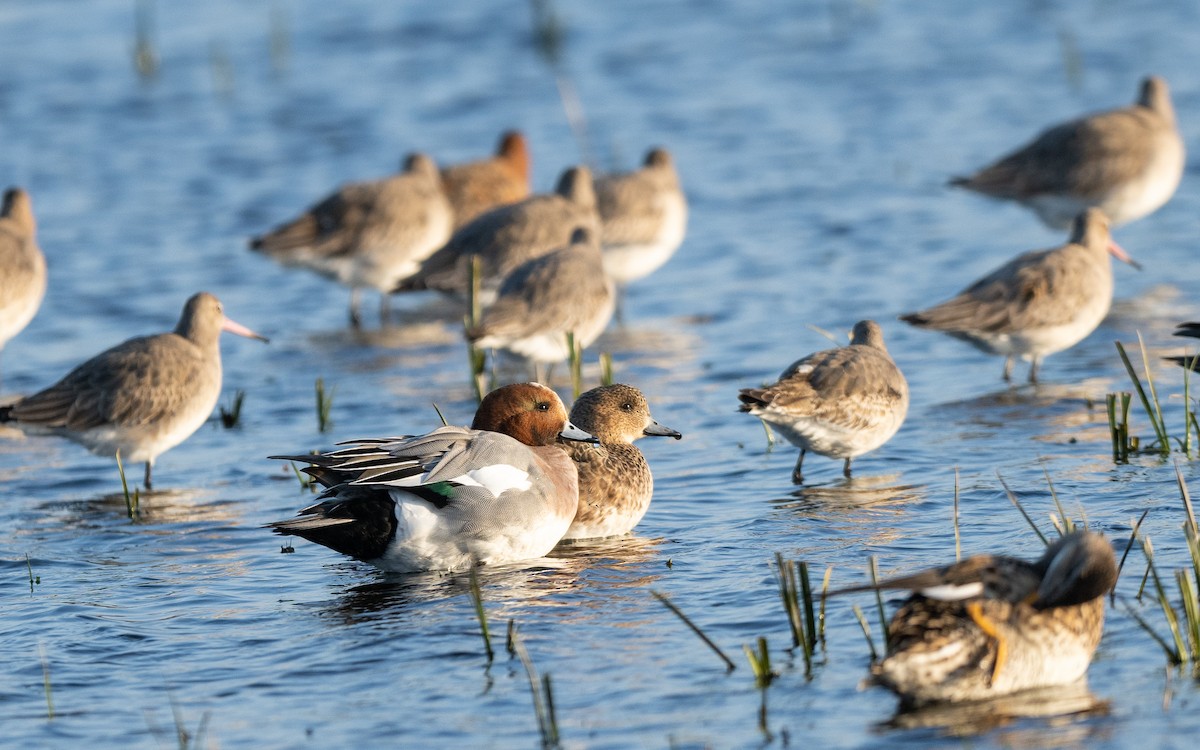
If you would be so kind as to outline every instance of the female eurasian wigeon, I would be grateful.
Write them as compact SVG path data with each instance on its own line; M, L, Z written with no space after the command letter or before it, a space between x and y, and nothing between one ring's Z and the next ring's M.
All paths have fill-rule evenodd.
M563 404L553 390L537 383L520 383L495 389L482 400L471 428L445 426L422 436L348 441L349 447L323 454L274 457L312 464L304 470L326 488L317 503L300 511L297 518L269 524L277 533L297 535L390 572L463 570L478 564L492 564L538 558L549 552L566 532L578 507L578 478L574 462L557 444L558 439L595 442L595 438L570 424Z
M480 265L480 302L486 304L492 301L502 280L519 265L567 245L575 229L582 226L598 237L599 221L591 172L584 165L567 169L560 178L555 193L535 195L517 203L496 208L481 215L455 232L447 243L425 261L418 272L398 285L395 291L399 292L429 289L464 298L468 295L472 256L478 256Z
M133 338L105 351L75 368L57 383L0 410L0 422L11 422L30 435L58 435L78 442L97 455L114 456L119 453L123 462L145 462L144 487L151 490L151 471L157 456L184 441L211 416L221 391L222 375L219 341L221 331L266 341L264 337L225 317L219 300L204 291L188 299L174 332Z
M503 134L494 157L447 167L441 170L442 183L454 214L454 231L483 213L497 207L518 202L528 197L530 190L530 161L526 140L520 132L513 130Z
M809 355L792 364L775 383L759 388L742 389L739 393L740 411L752 414L772 425L790 442L801 449L792 477L796 484L803 482L802 465L807 450L833 458L844 459L843 474L850 477L852 459L880 447L897 432L906 417L909 400L908 384L886 349L881 329L875 321L865 320L854 325L850 345Z
M36 223L28 193L19 188L11 188L5 192L0 213L0 349L28 325L38 311L46 289L46 266L44 257L36 241Z
M454 214L441 186L440 176L432 158L415 152L406 158L403 173L385 179L345 185L291 221L251 241L250 246L285 265L305 267L351 288L350 318L353 326L360 326L359 299L361 289L372 288L381 292L381 321L387 322L388 293L399 281L416 272L422 262L450 238Z
M1100 210L1093 207L1077 217L1069 243L1052 249L1024 253L979 280L952 299L925 310L903 315L899 318L915 326L940 331L969 342L984 352L1006 356L1003 378L1010 381L1015 357L1031 361L1029 382L1036 382L1040 361L1048 355L1070 347L1087 337L1105 318L1113 297L1113 276L1108 254L1138 268L1137 264L1111 239L1108 220Z
M1069 684L1083 677L1103 632L1104 598L1116 583L1117 569L1111 544L1099 534L1079 529L1054 540L1035 563L999 555L977 555L948 566L841 591L865 590L874 588L911 590L913 594L893 616L888 631L886 656L871 667L872 681L897 693L906 705L982 700L1029 689Z
M593 232L580 228L573 234L569 245L524 263L508 274L499 289L496 299L484 308L477 324L466 329L466 337L479 348L504 350L534 364L535 368L565 360L569 357L568 334L572 334L579 349L584 349L598 338L612 317L615 307L614 283L603 272L600 248Z
M1028 144L969 177L954 178L950 183L999 199L1013 200L1034 210L1045 224L1053 228L1068 228L1075 217L1089 207L1099 207L1116 226L1156 211L1172 197L1181 179L1185 164L1185 149L1178 130L1168 87L1164 79L1152 76L1142 82L1138 101L1130 106L1083 117L1047 129Z
M598 538L622 535L633 529L646 513L653 495L653 478L645 456L632 442L644 436L682 437L678 431L658 424L652 417L644 395L636 388L621 383L592 389L580 395L573 405L570 414L572 423L595 436L600 442L600 447L572 444L562 444L575 462L579 473L579 509L563 540Z
M688 208L671 155L663 148L654 148L647 153L642 169L596 178L595 187L601 224L601 239L605 270L619 287L649 275L666 263L682 243L686 229Z

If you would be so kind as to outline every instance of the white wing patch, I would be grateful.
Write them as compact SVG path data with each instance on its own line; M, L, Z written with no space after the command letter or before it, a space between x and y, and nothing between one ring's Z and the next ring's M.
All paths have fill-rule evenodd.
M463 475L454 478L449 481L464 485L485 487L493 496L499 496L505 491L514 489L522 491L528 491L532 486L528 473L522 470L507 464L494 464L475 469Z
M430 536L438 526L439 518L437 510L428 502L420 498L416 498L404 491L390 491L390 495L396 504L395 509L397 524L396 540L418 540Z
M955 601L978 596L983 593L984 587L982 582L978 581L962 585L945 584L922 589L919 593L928 598L940 601Z

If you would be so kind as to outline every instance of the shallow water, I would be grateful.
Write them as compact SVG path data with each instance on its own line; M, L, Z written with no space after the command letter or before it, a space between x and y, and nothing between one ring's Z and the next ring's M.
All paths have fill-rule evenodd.
M945 729L888 726L895 703L883 690L857 690L870 658L850 604L875 614L869 597L830 602L826 652L809 680L792 654L769 563L775 551L833 571L835 586L861 581L870 554L889 573L952 560L954 471L958 467L963 548L1037 556L1039 543L1003 494L999 473L1046 530L1052 505L1046 475L1069 509L1121 542L1142 510L1165 570L1184 564L1174 463L1147 456L1112 464L1103 396L1129 385L1111 342L1144 336L1154 354L1182 350L1169 334L1174 322L1200 317L1193 237L1200 192L1194 166L1169 206L1115 234L1147 270L1116 269L1117 302L1107 323L1077 348L1049 358L1038 389L1003 387L1000 360L894 321L896 314L943 298L1014 253L1062 241L1023 210L942 188L946 176L975 167L1055 120L1131 101L1144 73L1169 79L1187 143L1200 123L1200 7L1182 0L936 4L835 0L829 3L562 3L565 65L582 99L599 165L629 167L654 143L672 148L692 204L688 239L672 263L628 291L627 322L595 347L613 353L619 379L645 390L658 420L685 433L684 441L643 441L656 476L656 502L632 538L559 550L548 559L479 574L497 639L512 619L539 671L552 675L563 745L589 748L762 746L758 694L740 647L766 635L778 675L767 696L773 745L960 747ZM436 426L435 401L451 422L468 422L473 409L461 340L419 297L397 301L403 326L383 333L346 330L346 291L246 252L244 238L290 216L340 182L389 173L412 148L452 162L490 151L500 130L517 125L529 135L538 190L580 157L548 69L534 50L527 4L318 2L159 4L154 22L158 75L142 80L133 69L134 3L49 1L0 5L0 179L30 188L52 279L41 314L2 354L5 396L43 387L90 354L130 336L171 327L185 298L200 288L219 294L230 316L273 337L269 346L234 338L223 342L226 396L246 391L242 426L227 431L214 422L160 460L137 522L128 519L115 466L63 441L0 438L0 571L3 745L174 746L176 717L208 747L535 747L539 741L525 670L502 650L489 669L463 575L390 577L299 540L289 555L261 524L288 516L309 500L287 468L264 456ZM768 449L759 423L736 413L735 389L773 378L796 357L829 344L806 325L842 332L864 317L877 318L913 389L910 416L897 436L842 479L839 462L810 456L805 487L790 485L794 448ZM1089 678L1102 709L1063 719L1021 718L984 729L972 746L1180 747L1200 729L1194 682L1165 674L1161 651L1124 610L1113 611ZM731 674L649 591L670 595L739 665ZM1182 421L1182 373L1168 365L1154 367L1175 430ZM312 392L317 376L335 390L331 431L318 433ZM280 13L288 50L271 58L272 7ZM1144 566L1135 554L1118 590L1131 597ZM1200 487L1197 464L1179 459L1185 481ZM1162 631L1161 614L1134 603ZM56 715L47 721L46 673ZM1137 407L1134 433L1150 434Z

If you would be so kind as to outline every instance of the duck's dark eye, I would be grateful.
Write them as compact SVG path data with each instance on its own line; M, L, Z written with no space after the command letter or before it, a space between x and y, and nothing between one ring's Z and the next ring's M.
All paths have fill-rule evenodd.
M626 402L621 405L621 408L623 411L630 412L634 409L633 404L629 402Z
M540 411L547 411L551 408L549 402L544 401L536 403L535 408Z

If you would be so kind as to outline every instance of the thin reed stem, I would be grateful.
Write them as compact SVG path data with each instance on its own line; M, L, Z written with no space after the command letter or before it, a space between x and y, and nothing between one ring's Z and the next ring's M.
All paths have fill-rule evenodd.
M118 448L115 455L127 510L128 517L132 520L139 514L140 499L139 491L135 488L133 492L130 492L119 449Z
M449 424L439 407L435 402L431 404L443 426L449 426Z
M557 747L560 742L550 682L544 678L540 679L536 669L522 641L514 629L510 631L512 649L521 662L525 669L530 686L534 709L543 748Z
M1145 509L1133 527L1130 539L1118 565L1117 574L1113 587L1110 593L1110 602L1115 602L1116 582L1120 577L1129 554L1136 541L1139 530L1143 522L1148 515L1149 509Z
M824 650L825 642L826 607L829 593L829 587L833 570L832 566L827 566L823 579L821 598L821 602L818 617L818 638Z
M613 358L609 352L601 352L599 355L600 379L600 385L605 386L614 384Z
M1116 347L1154 430L1160 452L1169 452L1170 448L1168 435L1162 420L1161 410L1158 405L1157 397L1149 371L1148 360L1140 334L1138 333L1139 342L1142 346L1143 359L1145 363L1147 378L1153 397L1153 405L1133 367L1124 347L1119 341L1115 343Z
M869 648L872 663L878 661L878 654L870 631L870 627L866 617L861 609L858 605L852 605L852 610L859 623Z
M1171 604L1154 563L1152 546L1148 537L1144 538L1142 548L1147 560L1150 578L1154 585L1158 600L1168 624L1175 645L1176 663L1181 663L1188 659L1188 653L1182 635L1177 613Z
M477 618L480 624L482 637L484 642L486 658L489 665L494 659L494 653L491 642L487 618L483 603L482 595L476 569L472 568L469 574L469 590Z
M960 497L959 478L959 467L956 466L954 470L953 516L953 528L955 544L955 556L956 562L961 560L961 541L959 521L959 503Z
M665 595L655 590L650 590L651 595L653 596L671 611L701 639L725 664L728 672L732 672L735 668L734 662L692 621Z
M1049 541L1026 511L1016 496L1008 486L1003 478L997 470L997 476L1006 494L1010 501L1018 510L1026 521L1044 544L1048 545Z
M889 634L889 626L883 602L882 592L878 585L878 568L877 559L873 556L869 556L869 570L877 607L877 610L881 627L881 632L885 642L887 641Z

